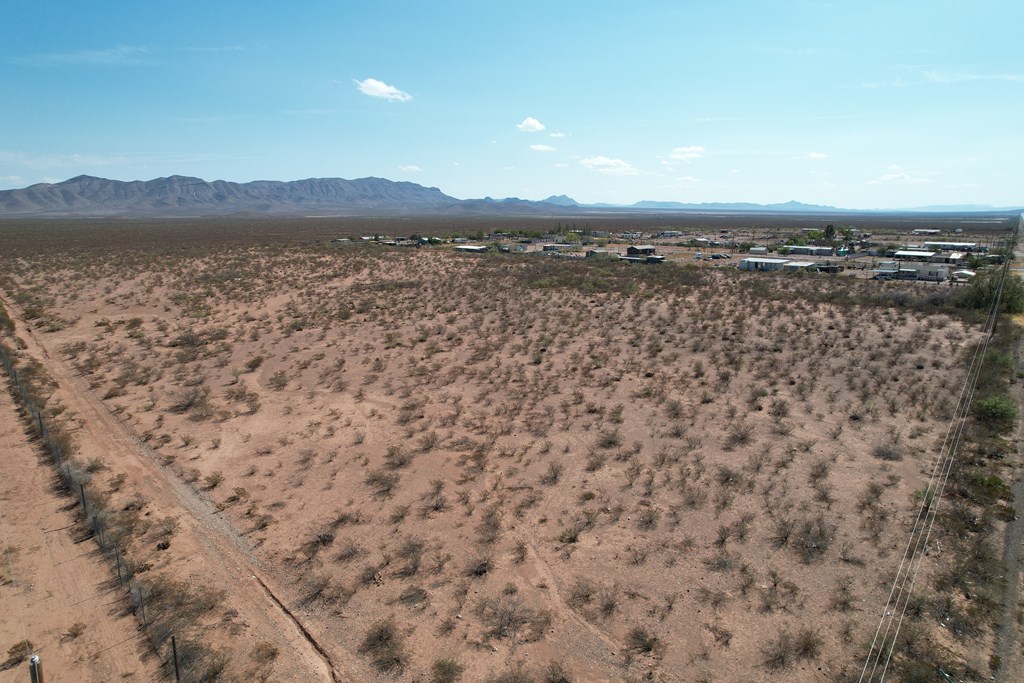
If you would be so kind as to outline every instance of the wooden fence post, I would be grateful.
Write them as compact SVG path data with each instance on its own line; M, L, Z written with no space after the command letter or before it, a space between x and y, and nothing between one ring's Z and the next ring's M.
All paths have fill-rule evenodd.
M178 661L177 656L176 641L175 636L171 635L172 653L174 665L175 675L175 681L180 683L180 675Z

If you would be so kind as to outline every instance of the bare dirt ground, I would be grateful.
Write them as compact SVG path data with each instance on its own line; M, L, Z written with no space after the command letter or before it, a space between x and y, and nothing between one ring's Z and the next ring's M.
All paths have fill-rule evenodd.
M194 626L207 642L230 655L225 677L285 680L292 670L314 680L385 680L482 680L518 680L641 681L854 680L878 617L964 377L963 357L980 337L979 328L940 309L949 288L669 267L648 269L496 256L481 259L437 251L271 246L161 253L60 254L12 259L4 299L24 351L50 370L83 459L103 459L94 481L100 487L126 476L114 498L141 495L154 518L178 517L167 550L156 551L148 531L131 548L158 573L221 589L224 599ZM942 641L942 656L965 671L986 672L994 634L984 626ZM973 598L939 606L924 593L913 611L915 638L896 661L910 663L938 613L960 615ZM253 655L265 641L278 650L270 672ZM924 569L923 586L945 571L936 563ZM946 558L958 539L941 536Z
M177 521L172 552L164 551L155 566L223 592L228 596L224 615L229 624L234 648L250 650L258 643L271 643L289 656L287 669L273 673L274 680L306 680L311 675L320 680L330 680L337 677L330 664L316 648L310 635L301 630L273 596L273 581L264 577L262 568L252 555L250 546L219 516L217 511L193 489L186 486L152 459L150 450L96 399L59 357L54 358L45 346L37 344L36 333L28 327L22 339L26 352L44 360L48 372L59 388L54 399L62 404L78 426L74 436L83 457L97 459L126 477L125 488L145 500L146 516L171 516ZM253 675L268 673L257 667L252 670ZM18 311L16 307L7 302L9 310Z
M3 475L0 479L0 520L2 527L0 558L0 632L7 647L26 639L34 644L49 682L158 681L157 663L133 616L125 610L126 600L111 577L110 571L92 539L82 533L66 497L52 493L55 476L47 456L42 456L37 439L28 436L7 390L0 392L0 453ZM28 681L27 662L0 664L0 682Z

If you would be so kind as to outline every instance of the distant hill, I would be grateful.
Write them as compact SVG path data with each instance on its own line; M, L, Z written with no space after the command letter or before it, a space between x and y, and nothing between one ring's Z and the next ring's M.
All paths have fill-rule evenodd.
M350 180L338 178L316 178L294 181L257 181L242 183L179 176L127 182L82 175L62 182L37 184L23 189L0 191L0 217L166 217L239 215L250 216L429 216L519 216L549 216L676 212L716 212L802 214L842 214L856 211L793 201L768 205L749 203L686 203L667 201L642 201L631 205L581 204L566 195L554 195L540 201L511 198L456 199L433 187L372 177ZM918 211L970 211L977 207L926 207Z
M562 194L563 195L554 195L542 200L545 203L571 207L580 206L580 204L566 195Z
M396 182L380 178L348 180L337 178L311 179L288 182L274 181L257 181L246 183L219 181L208 182L199 178L176 176L145 181L124 182L82 175L60 183L34 185L27 188L0 192L0 215L81 216L109 216L113 215L146 216L219 215L238 213L283 214L337 213L350 215L380 212L395 213L418 213L431 212L458 204L459 200L444 194L438 188L427 188L411 182Z
M991 205L967 204L963 205L934 205L910 208L905 211L917 212L948 213L1001 212L1016 211L1024 211L1024 207L1019 206L1015 207L995 207Z
M657 201L640 201L629 206L634 208L666 210L709 211L764 211L794 213L834 213L854 211L831 206L807 204L795 201L789 201L784 203L768 204L744 203L688 203Z

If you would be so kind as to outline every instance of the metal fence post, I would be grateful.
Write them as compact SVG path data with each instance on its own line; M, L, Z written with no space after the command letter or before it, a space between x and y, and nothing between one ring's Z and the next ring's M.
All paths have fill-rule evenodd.
M29 660L29 665L30 679L31 683L44 683L42 664L38 655L32 655Z

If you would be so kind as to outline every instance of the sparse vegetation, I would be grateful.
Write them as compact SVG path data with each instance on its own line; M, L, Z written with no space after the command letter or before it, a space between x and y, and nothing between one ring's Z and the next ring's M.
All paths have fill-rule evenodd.
M403 639L393 619L384 619L373 624L364 635L359 647L359 652L369 658L375 668L384 673L395 673L400 672L405 668L408 657L403 648Z
M788 277L674 264L642 269L623 264L496 254L471 261L439 250L280 244L199 245L186 252L117 256L92 248L87 281L81 254L62 252L51 262L21 248L0 279L5 290L33 291L34 313L81 321L47 335L111 410L120 412L171 474L191 483L296 589L288 606L319 627L342 610L361 626L348 645L368 670L438 682L477 676L492 647L509 654L489 680L567 681L581 654L569 649L545 668L547 647L564 647L567 628L588 645L618 641L619 663L588 661L587 666L626 681L681 670L709 680L726 661L784 679L804 665L836 681L860 644L860 618L886 595L877 578L893 572L906 521L936 498L920 473L954 410L965 357L980 338L973 314L953 308L954 295L924 283L875 283L851 275ZM901 638L893 664L904 675L936 649L928 631L939 618L958 657L970 657L968 639L988 637L999 595L999 528L1013 514L1008 463L1017 457L1003 430L1017 417L1008 384L1014 360L1002 347L971 410L977 430L952 473L938 513L942 558L950 567L926 579L955 600L926 600L908 612L916 639ZM118 543L143 552L139 581L174 582L163 567L181 544L169 513L133 503L133 479L94 460L74 465L73 479L93 477L89 496L110 498L102 513L119 524ZM270 642L258 642L224 662L225 677L273 679L284 658ZM197 586L186 586L190 615L196 631L241 621ZM173 625L169 598L154 599L154 619L167 634ZM697 637L680 637L681 616L698 612ZM436 639L437 649L412 647L423 638Z

